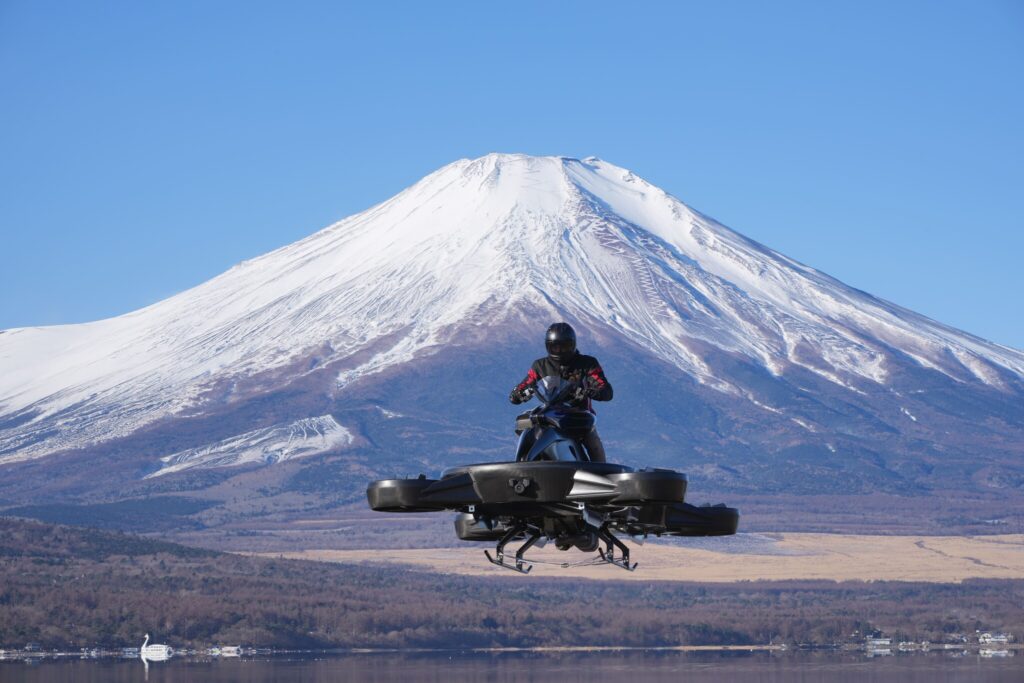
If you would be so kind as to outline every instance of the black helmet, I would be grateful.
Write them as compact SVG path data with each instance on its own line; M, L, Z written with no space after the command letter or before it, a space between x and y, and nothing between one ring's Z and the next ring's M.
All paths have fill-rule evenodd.
M566 364L576 354L576 335L574 330L568 323L559 322L551 325L547 330L545 344L549 357L560 364Z

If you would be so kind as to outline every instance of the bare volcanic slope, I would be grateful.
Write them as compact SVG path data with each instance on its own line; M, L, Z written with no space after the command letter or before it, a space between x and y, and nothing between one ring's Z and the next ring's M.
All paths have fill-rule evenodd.
M494 154L447 165L391 199L288 246L236 266L217 278L140 311L88 324L5 330L0 337L0 500L9 505L45 502L106 502L169 491L199 493L214 500L241 498L269 512L337 504L358 496L368 476L433 470L452 463L509 457L512 414L504 396L541 348L541 333L550 321L564 319L579 327L583 351L598 354L617 390L615 402L599 407L601 428L614 460L687 469L694 489L746 495L852 495L873 491L954 499L963 495L996 502L1024 499L1024 353L979 339L862 292L760 245L698 213L631 172L600 160Z

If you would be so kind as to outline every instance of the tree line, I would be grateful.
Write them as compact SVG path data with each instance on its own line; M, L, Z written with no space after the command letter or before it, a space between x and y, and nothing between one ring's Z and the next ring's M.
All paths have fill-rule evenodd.
M879 630L900 639L940 641L952 633L973 633L976 628L1024 632L1024 581L972 581L961 584L881 583L807 581L704 584L665 582L609 582L511 577L461 577L379 565L350 565L248 557L199 549L122 534L0 517L0 647L14 647L36 641L46 647L137 646L143 633L158 634L161 641L180 647L223 643L273 647L516 647L581 645L646 646L767 643L834 643Z

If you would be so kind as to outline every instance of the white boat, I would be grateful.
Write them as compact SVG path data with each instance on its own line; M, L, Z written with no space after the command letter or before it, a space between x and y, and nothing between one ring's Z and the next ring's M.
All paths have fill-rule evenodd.
M239 657L241 654L241 646L222 646L221 649L221 656L226 657Z
M140 649L140 657L145 660L154 661L165 661L173 655L173 648L164 644L149 644L149 634L147 633L143 644Z

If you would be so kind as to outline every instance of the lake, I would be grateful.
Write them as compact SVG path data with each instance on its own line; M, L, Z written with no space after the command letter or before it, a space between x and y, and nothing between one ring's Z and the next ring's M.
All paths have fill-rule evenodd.
M140 660L43 660L28 664L17 661L0 661L0 680L4 683L123 683L148 680L153 683L270 683L278 680L311 683L345 680L379 683L439 683L454 680L518 683L549 681L558 683L649 682L685 680L689 683L783 681L851 683L855 681L929 683L981 681L1005 682L1024 680L1024 657L983 657L977 653L955 654L946 652L869 657L862 653L674 652L635 651L626 653L545 653L527 652L492 654L373 654L326 656L285 656L232 659L178 659L149 663L148 672Z

